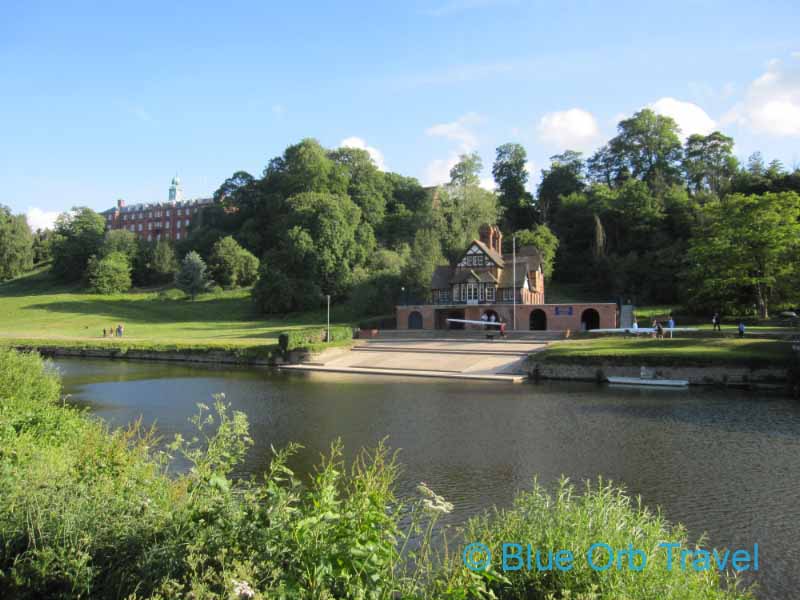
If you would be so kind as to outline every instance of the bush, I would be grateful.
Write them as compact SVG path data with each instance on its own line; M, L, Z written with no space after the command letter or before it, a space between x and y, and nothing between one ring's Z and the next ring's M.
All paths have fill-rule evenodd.
M89 259L87 269L87 276L90 291L100 294L112 294L119 293L129 290L131 286L131 267L127 256L120 252L113 252L101 259L94 256Z
M215 282L227 288L250 285L256 280L258 274L259 262L257 258L239 245L231 235L218 240L214 245L209 260L209 270Z
M353 329L348 326L330 326L331 339L326 341L327 331L327 327L290 330L279 334L279 344L281 349L285 352L325 342L333 342L349 340L353 339Z
M271 268L265 261L259 269L259 277L251 292L254 303L259 311L269 314L283 314L294 311L307 310L319 307L322 300L321 290L315 283L302 273L291 276L280 270Z

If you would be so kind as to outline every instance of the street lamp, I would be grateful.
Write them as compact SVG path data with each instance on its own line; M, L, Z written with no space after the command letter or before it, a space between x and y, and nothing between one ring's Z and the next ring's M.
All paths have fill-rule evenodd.
M401 293L403 305L404 307L407 303L405 297L405 289L407 289L403 286L401 286Z
M330 294L326 295L327 301L327 331L326 342L330 342L331 341L330 330Z

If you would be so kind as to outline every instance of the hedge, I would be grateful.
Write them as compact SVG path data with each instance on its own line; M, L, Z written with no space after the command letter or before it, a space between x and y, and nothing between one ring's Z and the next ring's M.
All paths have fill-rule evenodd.
M326 327L321 327L291 330L279 334L279 343L281 350L285 352L321 343L326 341L331 342L349 340L353 338L353 331L351 327L347 326L330 326L330 340L326 340Z

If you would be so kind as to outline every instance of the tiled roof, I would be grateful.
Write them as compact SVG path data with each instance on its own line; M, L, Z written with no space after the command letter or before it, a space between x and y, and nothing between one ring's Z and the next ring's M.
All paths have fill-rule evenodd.
M516 286L519 287L523 285L528 272L535 269L536 267L531 268L531 266L527 259L520 260L518 257L516 264ZM513 264L508 264L502 271L498 287L514 287L513 279L514 275L514 271Z
M432 278L431 289L448 289L450 286L450 280L453 269L448 265L442 265L435 268Z

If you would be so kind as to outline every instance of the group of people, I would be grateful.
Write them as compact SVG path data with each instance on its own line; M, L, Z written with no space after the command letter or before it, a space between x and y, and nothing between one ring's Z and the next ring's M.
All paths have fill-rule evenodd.
M124 332L124 328L122 324L118 324L115 329L112 325L109 329L103 329L103 337L122 337Z
M665 327L662 322L654 318L650 327L653 329L653 336L659 339L663 339L665 330ZM672 330L675 328L675 323L674 318L670 315L666 325L666 329L669 333L671 339L673 334ZM639 329L638 321L634 318L631 329Z

